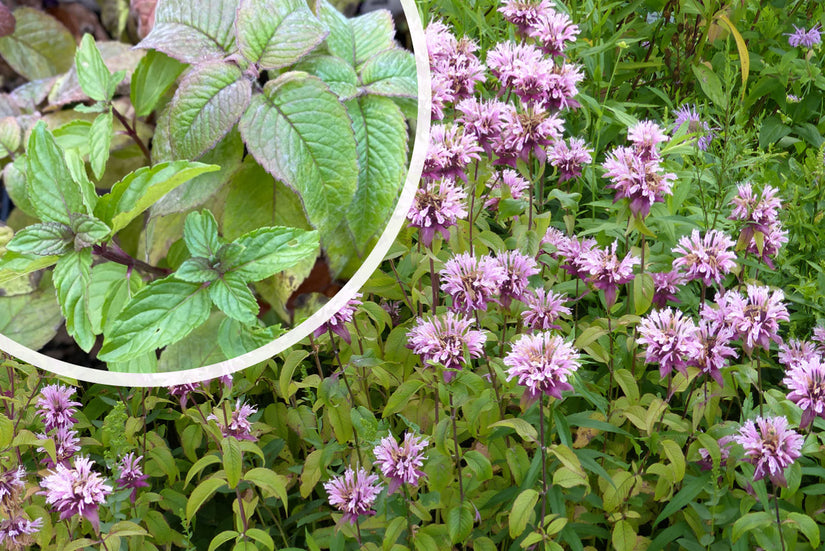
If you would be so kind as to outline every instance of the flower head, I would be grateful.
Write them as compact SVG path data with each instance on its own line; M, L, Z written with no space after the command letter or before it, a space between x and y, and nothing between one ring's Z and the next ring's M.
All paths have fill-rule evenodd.
M133 504L136 500L137 488L150 486L147 482L148 475L144 474L140 465L140 461L144 458L141 456L135 457L134 453L130 452L122 457L119 465L120 473L117 483L120 488L131 488L132 492L130 497Z
M554 11L553 4L550 0L505 0L502 7L497 10L504 15L504 19L517 26L519 30L522 34L526 34L533 28L535 28L540 18Z
M53 510L60 513L60 519L64 520L78 514L89 521L97 533L99 529L98 507L112 491L112 487L105 484L101 475L92 471L93 462L86 457L80 456L74 460L74 468L70 469L60 464L43 479L40 484L44 491L39 493L46 496L46 502L52 506Z
M487 305L498 292L501 285L508 278L504 268L490 256L476 258L467 253L461 253L446 262L440 273L443 290L452 297L452 310L468 314L478 310L486 310Z
M804 438L792 429L788 429L788 422L784 416L769 418L758 417L755 422L747 419L735 438L737 443L744 447L746 460L755 466L754 480L759 480L768 476L774 484L783 487L787 485L784 475L784 470L788 467L800 456Z
M480 159L479 153L483 150L478 143L476 136L466 131L461 127L453 125L446 127L442 125L432 125L429 137L429 143L422 173L423 178L435 180L443 178L460 178L466 182L467 177L465 171L466 167L471 161Z
M185 383L180 385L175 385L168 387L169 394L179 398L181 410L184 410L190 393L198 390L200 386L199 384Z
M434 317L428 320L419 317L416 325L407 335L409 340L408 347L421 356L423 361L440 363L448 370L458 370L471 358L477 358L481 356L486 339L486 335L481 331L470 329L474 322L467 318L461 317L453 312L448 312L443 315ZM456 376L454 372L446 371L443 378L448 382ZM469 358L464 355L467 350Z
M546 54L553 56L563 55L568 42L575 42L577 36L580 32L579 26L575 25L567 14L553 9L549 9L544 11L531 26L528 32L529 36L536 38L539 45Z
M807 362L819 357L820 353L816 346L811 342L791 339L787 342L779 344L779 350L778 359L779 363L789 369L793 368L802 363Z
M256 408L244 402L238 398L230 417L225 412L221 415L211 414L207 417L207 420L215 420L221 431L223 437L228 437L232 436L238 440L243 440L256 441L257 437L252 434L252 427L248 417L257 412Z
M818 24L806 31L805 28L794 25L794 33L785 33L785 35L789 37L788 40L790 46L795 47L803 46L807 48L811 48L815 45L821 43L821 36L820 25Z
M464 205L467 196L465 191L452 180L440 180L425 183L417 190L413 204L406 217L410 220L409 226L419 228L421 241L426 247L430 247L435 234L440 232L445 240L449 238L449 228L456 224L457 220L466 218L468 213Z
M521 313L525 324L535 331L545 331L551 329L559 329L559 326L554 324L555 320L562 315L571 315L571 309L563 305L567 301L567 297L558 293L548 292L543 288L538 288L534 290L526 292L521 300L525 303L527 309Z
M71 430L65 427L60 427L56 429L51 437L55 444L56 456L54 462L48 454L40 461L49 468L54 468L56 464L69 465L69 461L77 451L80 451L80 441L77 435L77 431ZM46 434L37 434L38 440L48 440L50 437ZM44 454L47 451L45 447L38 447L37 451Z
M701 345L700 353L694 358L689 363L699 368L703 373L712 377L721 387L725 384L720 370L728 365L728 358L737 358L737 353L730 345L731 341L736 337L733 328L718 323L701 320L698 327L698 339Z
M648 215L652 206L656 202L663 202L666 195L672 195L671 182L676 179L675 173L664 173L657 158L644 158L635 148L619 146L610 152L602 165L605 169L604 177L609 178L612 182L606 187L616 189L615 202L623 198L628 198L630 209L634 215L643 217Z
M802 415L799 428L804 429L812 423L817 416L825 419L825 366L819 356L815 355L807 359L802 360L793 365L787 370L786 376L781 382L791 390L786 397L802 409Z
M73 406L81 406L79 402L72 401L71 398L75 392L74 388L57 384L47 386L42 389L36 404L38 408L37 412L44 424L47 432L53 428L64 427L72 427L77 420L72 416L78 410Z
M669 140L669 138L658 124L652 121L645 120L640 122L629 128L627 137L634 145L636 151L643 160L656 159L659 157L657 149L658 144Z
M698 135L696 142L698 148L703 151L707 150L715 135L709 124L702 120L695 106L690 104L684 104L675 111L676 117L673 123L673 128L674 132L687 125L687 132Z
M516 168L518 159L528 162L531 151L540 162L545 162L547 154L545 148L560 139L564 130L564 120L555 113L551 113L541 106L535 106L528 111L520 112L513 110L503 111L502 116L505 124L500 135L493 145L494 152L498 157L493 164L505 165Z
M666 307L668 301L679 303L681 301L676 298L676 294L679 290L679 287L685 283L684 277L676 270L672 270L668 272L655 272L651 273L654 285L654 294L652 304L661 309Z
M488 180L489 191L488 199L485 203L484 208L493 210L497 209L500 200L503 195L501 191L504 187L509 191L510 198L515 199L521 199L530 185L529 181L519 175L517 171L510 169L506 169L499 173L497 172Z
M720 453L720 468L724 468L730 455L732 445L736 442L734 436L726 435L719 438L718 445ZM713 462L709 451L705 448L701 448L698 450L702 459L698 463L702 470L711 470L713 467Z
M25 487L24 478L26 474L25 470L22 466L18 466L17 468L0 473L0 511L7 515L18 509L19 503L22 497L22 493Z
M499 299L500 304L506 308L508 307L513 299L521 300L529 283L528 278L531 276L539 273L535 259L523 254L518 251L506 251L497 255L494 260L504 271L505 277L501 282L498 289Z
M7 518L3 518L0 522L0 546L9 551L14 551L30 548L34 540L33 536L41 529L43 522L43 518L38 518L33 521L19 514Z
M683 271L687 280L701 279L708 286L715 282L720 286L725 275L731 271L736 265L736 255L733 251L734 242L723 232L712 229L706 232L704 236L700 237L699 231L694 229L689 237L685 236L681 237L676 247L671 252L682 255L673 260L673 268Z
M508 368L508 381L518 377L518 384L526 387L525 393L531 401L543 394L561 399L561 391L574 389L567 381L569 376L579 368L579 353L571 344L566 342L560 337L547 332L521 336L512 346L511 352L504 358L504 363Z
M582 166L592 162L592 150L587 148L584 140L576 138L571 138L569 142L569 146L562 140L555 141L552 146L547 152L547 158L551 165L555 167L559 170L559 183L581 176Z
M456 101L473 96L475 84L485 80L484 67L475 54L478 49L478 45L466 36L458 40L451 32L449 28L439 21L435 21L429 24L425 32L431 72L433 76L433 81L438 83L439 88L444 88L439 93L441 99L449 102Z
M659 363L660 374L663 379L675 369L685 374L687 365L702 353L703 346L699 339L699 330L689 317L684 316L681 311L668 308L662 310L654 310L639 323L638 329L640 336L636 341L640 344L646 345L646 363Z
M362 294L357 292L353 296L345 305L328 320L313 331L313 336L317 338L331 330L334 333L343 339L347 344L351 344L351 336L345 324L352 321L354 315L358 308L362 303L361 298Z
M500 136L504 122L502 115L505 111L511 111L515 108L495 98L485 102L473 97L462 100L455 108L461 113L456 118L456 122L462 124L466 133L473 135L489 157L492 151L492 143Z
M419 478L425 474L420 469L426 457L422 451L428 446L428 439L407 432L400 446L392 435L382 439L379 445L374 448L373 452L376 458L375 464L381 469L383 475L389 479L388 495L392 494L403 484L410 484L417 487Z
M583 265L590 275L588 279L595 287L604 291L608 310L615 304L618 286L634 279L633 267L640 264L640 259L629 253L620 261L616 255L617 244L615 240L610 248L602 249L594 249L584 256Z
M729 317L729 324L733 326L743 340L743 347L749 355L755 346L760 346L766 350L770 349L770 341L781 342L778 332L780 321L789 321L789 313L783 303L784 293L780 290L771 291L769 287L747 284L747 298L735 292L729 292L725 295L730 308Z
M579 238L575 236L573 236L559 238L555 244L557 248L557 255L565 260L560 266L572 277L580 279L584 279L590 276L588 265L591 253L599 246L595 239L587 237Z
M378 475L372 474L360 467L357 473L348 466L344 474L333 478L323 485L328 494L329 503L344 512L342 521L354 524L359 516L364 515L370 516L376 513L371 508L382 489Z

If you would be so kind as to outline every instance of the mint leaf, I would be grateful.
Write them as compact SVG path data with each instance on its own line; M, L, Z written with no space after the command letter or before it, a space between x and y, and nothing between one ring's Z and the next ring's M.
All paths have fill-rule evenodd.
M368 93L386 96L412 98L418 98L417 74L416 70L415 59L412 53L400 48L394 48L380 52L363 63L360 74L362 84Z
M57 335L57 330L62 324L62 317L53 292L38 289L30 293L14 296L0 296L0 334L32 350L39 350Z
M222 59L235 48L234 20L238 6L238 0L215 0L208 2L198 2L191 0L160 0L155 11L155 22L151 32L136 46L139 48L156 49L184 63L195 63L207 60Z
M87 305L92 257L90 249L85 249L81 251L72 251L58 260L53 272L53 281L62 313L66 320L66 330L84 351L89 352L96 341L88 313Z
M228 316L245 324L252 324L256 321L259 310L257 301L245 281L236 273L228 273L209 284L209 297L215 305Z
M90 148L89 159L92 170L97 180L102 178L109 157L113 131L113 116L110 110L96 117L89 131L89 144Z
M6 250L22 253L32 254L41 256L60 255L69 251L74 236L71 228L63 224L51 222L46 222L28 226L15 233L12 239L6 246Z
M235 243L244 247L243 251L234 262L228 263L225 268L225 275L233 274L245 282L252 282L267 278L296 264L302 260L316 256L318 252L318 232L301 230L295 228L275 227L266 227L246 234L238 238Z
M359 176L358 188L347 212L347 221L354 237L357 252L363 256L371 239L384 229L387 221L394 208L407 171L407 128L405 119L399 108L390 99L376 96L365 96L348 101L347 108L352 119L358 144Z
M328 34L328 30L310 11L305 0L241 0L235 24L239 51L250 63L257 63L261 69L273 69L282 68L293 64L320 44Z
M171 344L161 352L157 367L158 372L175 372L187 369L197 368L220 362L226 359L216 339L216 334L222 320L227 319L222 313L215 311L204 323L178 342Z
M249 108L242 117L239 128L250 152L261 165L276 178L297 191L302 198L310 222L320 230L322 238L334 232L342 222L357 187L358 177L357 150L354 132L344 106L319 78L298 72L288 72L267 83L262 94L254 97Z
M40 10L24 7L13 10L16 23L13 35L0 38L0 54L13 70L31 81L48 78L68 71L72 64L76 46L75 39L59 21Z
M70 149L64 152L64 159L70 174L75 183L79 186L83 202L86 212L93 212L96 207L99 197L94 186L89 179L86 170L86 165L77 149Z
M187 75L180 84L171 103L169 117L169 134L172 151L179 158L196 158L212 148L231 130L249 105L252 88L251 82L245 77L237 65L220 61L214 61L197 65Z
M254 324L245 324L237 320L228 317L223 319L218 331L217 342L226 358L233 358L255 350L271 342L281 333L280 326L262 327L259 320Z
M41 256L25 253L19 253L12 251L6 251L0 258L0 286L4 287L11 283L17 281L31 273L54 265L58 261L58 256Z
M140 290L116 318L110 332L107 334L98 357L105 362L124 362L150 351L179 341L209 318L211 302L203 284L183 282L170 277L155 281Z
M99 243L108 238L111 232L110 228L104 223L94 217L82 214L78 214L73 216L71 228L75 235L74 240L75 249L79 250Z
M20 156L5 166L3 170L2 177L3 183L8 194L17 209L19 209L26 214L33 217L37 217L34 207L28 197L27 170L27 161L25 156Z
M139 62L131 78L130 97L137 116L147 116L155 109L160 99L175 82L187 66L159 51L151 50Z
M209 259L200 257L186 259L175 272L175 277L180 280L195 283L199 283L212 282L221 275L213 268Z
M80 45L75 54L75 64L79 83L84 93L92 99L98 101L111 101L112 95L109 91L109 82L111 75L105 64L92 36L86 32L83 37Z
M301 61L295 66L296 70L308 72L322 79L341 100L347 100L358 94L358 76L352 66L341 58L331 55L313 55Z
M173 161L157 164L151 167L143 167L129 174L114 185L109 193L99 199L94 215L109 225L113 233L117 233L169 191L200 174L219 170L219 166L187 161Z
M71 222L71 213L88 212L83 202L80 189L71 177L62 153L43 121L39 121L34 127L28 142L27 158L28 197L36 213L43 221L64 223L68 226Z
M331 30L326 41L329 52L345 60L354 67L358 67L368 59L379 52L395 46L394 41L395 30L391 14L386 10L377 10L355 18L348 19L342 14L327 0L321 0L318 4L318 18Z
M127 277L128 269L125 265L112 262L104 262L92 267L89 289L88 311L93 333L102 334L105 320L104 305L107 299L113 295L126 290L131 286L132 290L136 291L142 283L141 277Z
M218 233L218 225L212 213L208 210L204 210L200 212L193 212L188 215L185 220L183 234L186 245L190 253L194 257L199 257L210 258L215 257L219 248L221 243Z

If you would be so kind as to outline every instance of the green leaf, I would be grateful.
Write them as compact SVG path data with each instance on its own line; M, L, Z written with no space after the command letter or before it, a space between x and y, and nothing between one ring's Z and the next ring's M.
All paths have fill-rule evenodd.
M85 163L77 149L64 150L64 157L71 176L74 182L79 186L83 203L85 206L85 212L93 212L96 207L99 197L94 186L89 179L86 170Z
M219 166L187 161L173 161L157 164L151 167L143 167L129 174L113 186L111 191L100 199L94 213L100 219L110 225L113 233L117 233L160 198L171 190L194 177L204 173L219 170Z
M237 15L236 24L237 40L240 53L251 63L255 63L262 69L279 69L293 64L318 46L324 39L328 33L327 29L310 11L305 0L241 0Z
M358 76L351 65L339 57L328 55L313 55L296 64L295 70L303 71L316 76L323 80L342 101L350 99L358 94Z
M112 295L122 292L128 295L129 290L137 290L143 281L138 277L127 277L127 267L121 264L110 262L105 262L92 267L90 279L88 310L93 332L98 335L103 332L105 317L104 306L108 295ZM126 301L121 301L121 307Z
M204 210L200 212L192 212L185 218L183 235L185 243L190 253L193 257L197 257L212 258L216 256L221 243L218 233L218 224L213 214L208 210Z
M279 333L278 326L270 327L263 327L257 324L253 325L244 324L231 318L224 318L218 330L218 345L226 358L233 358L245 354L272 342Z
M72 217L72 223L71 228L74 233L74 244L76 251L102 242L110 235L111 231L107 225L94 217L83 214L78 214Z
M54 292L50 290L46 291L38 289L28 294L23 294L15 296L0 296L0 334L32 350L38 350L55 337L63 319Z
M6 157L18 150L22 142L22 129L19 123L15 117L5 117L0 120L0 158Z
M4 167L2 175L3 183L8 194L16 208L28 215L34 217L38 216L28 196L27 173L27 161L25 156L19 156L14 161L9 163Z
M227 530L220 533L213 538L209 544L208 551L214 551L220 547L223 544L227 542L236 538L240 535L239 532L232 530Z
M613 546L616 551L634 551L636 544L636 534L631 524L625 520L619 520L615 525L613 530L612 537Z
M322 239L336 231L344 219L358 184L357 146L353 129L345 107L320 79L303 73L288 72L267 83L263 94L255 96L241 119L239 128L250 152L261 165L276 178L296 190L304 202L304 207L310 221L320 231Z
M238 0L217 0L206 3L187 0L165 0L158 3L155 13L155 23L150 33L138 44L138 48L153 49L158 50L184 63L195 63L223 58L235 48L234 20L238 6Z
M463 455L463 459L467 462L468 467L474 472L478 481L485 481L491 479L493 475L492 466L489 459L480 452L476 450L470 450Z
M421 389L424 385L424 381L413 379L402 382L389 398L382 414L384 419L402 410L409 402L411 397Z
M205 288L200 284L177 281L172 276L153 282L139 291L132 300L117 317L111 331L106 337L98 357L105 362L122 361L139 356L145 352L171 344L182 339L209 318L211 303Z
M351 100L347 104L347 109L352 119L356 135L359 167L358 187L347 211L347 221L355 239L356 251L363 256L371 239L382 232L394 208L407 171L407 129L404 117L399 108L389 99L373 96L366 96Z
M377 53L395 46L394 41L395 30L390 12L386 10L373 11L361 16L347 19L330 3L326 0L321 0L318 5L318 18L330 28L330 33L326 40L327 47L332 54L340 57L356 68Z
M465 502L461 507L454 507L447 513L447 527L450 540L453 544L466 541L472 532L473 522L473 514L470 509L471 505Z
M142 117L149 115L157 106L160 99L171 87L187 66L159 51L150 50L139 62L131 78L130 85L130 98L137 116Z
M42 120L34 126L28 142L27 155L28 196L36 213L43 221L56 222L71 225L71 214L83 212L88 214L82 199L80 188L71 177L61 151Z
M169 116L169 134L172 151L176 157L195 159L214 147L234 126L249 105L252 91L251 81L245 77L238 65L221 61L214 61L197 65L189 72L180 84L171 102Z
M245 282L252 282L267 278L285 269L293 266L302 260L316 257L318 246L318 233L314 231L307 231L294 228L274 227L264 227L246 234L236 239L235 243L244 247L243 251L235 261L226 263L225 274L233 274Z
M723 89L721 81L711 68L701 62L690 66L693 72L700 85L701 89L712 102L716 104L719 109L724 111L727 107L728 99Z
M669 439L665 439L660 441L659 445L666 456L671 463L673 467L676 478L674 482L679 482L685 477L686 462L682 448L675 442Z
M79 83L84 93L95 101L108 101L112 99L112 95L109 90L109 80L111 75L105 64L92 36L86 32L83 36L80 45L75 54L75 64Z
M813 549L817 549L820 544L820 531L818 525L810 516L801 513L793 512L789 512L787 518L797 525L801 531L809 541Z
M196 513L207 500L211 498L218 489L227 484L224 480L217 478L210 478L201 482L191 493L186 505L186 518L191 521Z
M30 81L51 77L68 71L72 64L76 46L75 39L63 25L54 18L41 11L22 6L14 11L16 26L12 35L0 38L0 54L15 71Z
M296 349L289 352L285 359L284 363L279 374L278 388L279 388L282 397L287 398L290 396L289 391L289 387L292 380L295 369L300 365L303 360L309 356L308 352L304 350L298 350Z
M104 173L109 156L113 132L113 116L111 110L97 116L92 124L89 133L89 144L90 148L89 159L92 170L96 179L100 180Z
M697 497L704 489L708 482L708 475L704 476L698 477L685 484L681 489L666 505L654 522L654 527L674 513L680 510Z
M271 551L275 550L275 545L273 540L272 540L271 536L262 530L257 528L251 528L246 531L246 536L260 543L264 546Z
M499 421L488 426L488 428L505 427L513 429L523 440L530 442L535 442L538 436L536 429L525 420L518 418L512 418Z
M53 280L62 313L66 320L66 330L84 351L89 352L95 342L95 337L87 311L88 289L90 281L92 257L89 248L79 251L73 251L58 260L53 273Z
M216 337L221 322L227 318L220 312L213 312L206 321L180 340L166 347L161 354L157 368L158 372L174 372L182 370L202 367L224 361L226 357L222 352Z
M767 528L772 524L772 514L763 511L749 513L736 520L732 528L731 537L731 541L734 543L742 537L746 533L755 530Z
M6 246L7 250L16 252L33 254L42 256L61 255L69 251L74 235L70 227L64 224L53 222L44 222L26 227L15 233L13 238Z
M211 283L209 287L209 296L213 303L228 316L245 324L254 324L257 318L259 307L257 301L250 290L246 282L233 272L224 275Z
M278 497L286 508L287 504L287 479L282 475L278 474L267 468L253 468L243 475L243 479L253 484L262 490L264 497Z
M514 539L519 537L524 531L530 518L533 514L535 506L539 499L539 495L537 491L532 489L526 489L519 494L514 501L509 519L509 531L510 537Z
M211 282L217 279L220 275L213 267L209 259L200 257L186 259L175 272L174 276L180 280L193 283L200 283Z
M33 272L49 267L56 263L59 257L55 256L48 256L44 257L15 252L11 251L7 251L0 259L0 285L5 286L22 278Z
M654 284L652 277L649 273L644 273L636 276L633 282L633 293L634 307L636 315L643 315L651 306L655 291Z
M385 96L411 98L418 98L417 74L414 55L410 52L401 48L393 48L381 52L367 60L362 67L360 72L361 82L368 93Z
M227 479L227 483L230 489L234 489L238 484L241 478L242 472L242 454L238 440L231 436L225 437L221 440L222 458L222 462Z

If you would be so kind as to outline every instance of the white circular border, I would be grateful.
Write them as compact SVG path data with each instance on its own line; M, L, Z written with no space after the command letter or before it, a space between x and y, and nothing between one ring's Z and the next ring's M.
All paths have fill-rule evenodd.
M266 360L301 341L340 310L366 282L379 266L406 220L406 215L412 204L422 171L429 139L431 116L431 90L429 64L424 30L414 0L400 0L412 39L418 79L418 107L416 135L405 185L390 220L374 248L354 275L334 297L306 320L274 341L249 353L218 363L198 368L165 373L141 374L112 372L74 365L31 350L0 334L0 349L19 359L57 375L99 384L135 387L150 387L180 385L186 383L194 383L230 374Z

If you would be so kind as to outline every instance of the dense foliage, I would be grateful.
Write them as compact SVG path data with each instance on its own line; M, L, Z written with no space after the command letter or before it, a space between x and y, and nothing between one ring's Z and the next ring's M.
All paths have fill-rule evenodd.
M4 363L0 537L20 548L32 541L47 549L506 549L643 550L818 549L823 540L825 392L825 285L821 220L825 172L821 27L824 8L814 3L578 2L562 5L540 0L457 2L421 2L431 64L434 120L423 176L408 222L380 268L350 303L302 345L225 379L158 390L55 385L44 373L10 359Z

